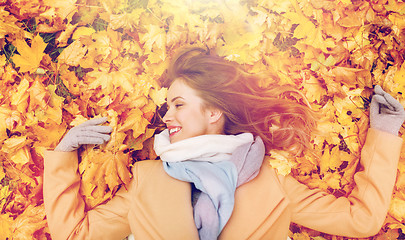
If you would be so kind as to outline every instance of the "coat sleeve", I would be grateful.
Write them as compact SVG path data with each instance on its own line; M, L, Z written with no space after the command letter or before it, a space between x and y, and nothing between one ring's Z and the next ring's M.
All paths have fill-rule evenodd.
M281 180L287 195L291 202L293 211L292 216L292 221L300 225L322 232L334 235L362 238L371 236L377 234L384 222L389 207L397 172L397 165L399 161L402 139L393 135L373 129L369 129L366 141L361 153L361 160L364 170L355 174L354 179L356 185L349 196L337 198L320 190L312 190L297 181L292 177L286 177Z
M130 230L127 218L128 212L128 195L131 190L120 189L117 193L111 200L87 212L85 210L85 205L84 201L79 193L80 181L80 177L78 173L78 161L77 152L66 152L46 151L44 157L44 183L43 190L45 209L49 228L53 239L122 239L130 234Z

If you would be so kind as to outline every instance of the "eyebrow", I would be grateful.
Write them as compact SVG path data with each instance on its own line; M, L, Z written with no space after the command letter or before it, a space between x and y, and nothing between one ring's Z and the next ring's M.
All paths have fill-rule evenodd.
M178 99L180 99L180 98L184 100L184 98L180 96L178 96L174 98L170 101L173 102Z

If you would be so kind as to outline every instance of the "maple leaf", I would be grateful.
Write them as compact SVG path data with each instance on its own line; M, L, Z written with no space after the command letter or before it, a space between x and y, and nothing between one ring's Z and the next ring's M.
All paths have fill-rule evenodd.
M21 136L19 137L15 136L17 137L12 137L8 139L5 141L4 142L2 147L1 150L2 151L6 153L11 153L20 148L26 145L27 140L28 141L26 136Z
M80 27L76 28L72 36L72 39L75 40L79 39L82 36L90 36L94 33L96 32L93 28L85 27Z
M17 164L23 165L29 162L30 162L31 158L30 151L29 153L29 149L26 145L25 147L19 149L15 151L11 154L10 159L11 161Z
M0 169L0 181L2 181L4 179L5 175L4 169L2 166ZM1 199L5 198L3 196L2 195ZM1 204L0 207L2 207Z
M11 110L8 108L1 106L0 107L0 121L3 123L5 123L7 119L11 116ZM8 138L7 132L7 128L6 124L1 124L0 127L0 142Z
M79 95L81 92L84 85L83 81L79 81L78 77L76 76L75 72L71 71L69 71L61 73L60 78L62 79L63 83L67 88L72 95Z
M140 15L146 11L142 8L136 8L138 9L134 9L131 13L127 13L125 12L122 14L111 14L109 20L109 25L112 29L127 28L131 31L133 31L135 27L139 24Z
M27 102L28 96L26 93L29 88L29 83L27 79L25 77L20 83L17 88L13 89L15 93L14 92L11 96L11 105L16 106L16 109L20 112L26 112L26 109L28 105L28 100Z
M76 125L92 116L109 116L109 124L113 129L111 142L97 147L87 146L81 156L80 172L82 176L81 192L90 208L112 197L119 186L128 183L131 176L128 168L132 156L139 160L156 158L153 151L153 136L156 126L150 125L157 107L164 102L164 93L157 81L167 68L168 60L177 49L185 45L206 47L229 60L238 61L251 73L267 73L259 85L266 87L273 83L294 85L304 93L313 108L322 114L318 127L319 133L312 136L313 149L319 158L308 157L290 158L282 152L274 151L266 158L281 174L289 173L310 187L317 187L337 195L350 192L352 180L359 160L360 148L364 142L369 120L360 96L370 96L372 85L379 84L405 104L405 100L399 92L404 92L402 46L404 3L394 0L354 2L348 0L326 1L313 0L305 1L288 0L247 2L183 1L97 1L76 3L76 0L22 0L0 7L0 45L2 52L0 56L0 74L2 78L0 89L0 121L5 122L0 127L0 157L1 161L0 179L6 179L12 188L1 180L1 203L0 239L14 237L11 226L16 219L21 221L26 206L41 201L36 189L40 188L39 173L33 170L41 165L42 157L36 158L34 152L39 154L46 148L55 146L66 130L66 123ZM404 189L404 177L399 174L390 211L395 218L388 216L385 225L375 239L386 239L397 235L388 229L405 229L401 223L405 216L403 209ZM27 222L26 239L44 239L47 228ZM294 233L294 239L324 239L321 234L301 227L300 232ZM398 168L401 174L405 172L405 145ZM55 89L70 92L65 99L56 95ZM34 78L33 75L48 75L49 79ZM68 45L55 60L61 46ZM37 35L43 33L46 43ZM331 239L343 239L332 235ZM57 75L63 82L57 82ZM18 238L23 233L16 232ZM14 68L10 60L16 64Z
M166 35L165 31L163 27L150 24L145 27L147 31L143 35L140 40L144 43L144 46L148 52L151 52L153 47L156 46L156 49L164 49L165 47L166 39Z
M11 225L13 224L13 220L9 213L7 214L1 214L0 217L0 238L3 239L10 239L12 236ZM1 187L0 192L4 189L6 189L7 188L2 188Z
M14 55L12 59L18 68L19 66L21 72L32 72L36 71L39 66L42 59L45 54L44 51L47 45L40 36L38 33L33 39L31 43L31 47L29 47L25 41L21 39L16 39L14 44L17 48L19 55Z
M39 126L32 127L32 133L34 133L37 139L38 140L34 142L33 147L36 148L40 147L53 148L57 145L66 131L66 124L64 123L62 124L49 124L49 125L45 127L47 128Z
M132 130L133 134L132 134L134 138L136 138L145 132L146 127L149 123L143 116L143 112L139 109L132 109L128 114L128 116L125 121L123 125L119 126L118 131L123 131Z
M83 45L80 41L81 40L76 40L62 51L62 52L58 57L58 63L65 63L72 66L78 66L80 62L85 55L87 51L87 47Z
M363 87L367 86L371 86L371 77L370 72L364 69L360 69L344 67L336 67L331 70L331 73L335 76L336 80L336 81L341 82L347 86L353 88L357 88L356 84L359 84Z
M44 0L44 4L47 6L54 8L59 18L63 19L67 19L69 23L71 21L74 14L76 13L77 9L76 0Z
M45 214L45 210L43 205L37 206L28 205L24 212L17 217L11 227L13 236L13 239L26 239L27 236L33 236L34 233L40 229L44 228L46 225Z
M86 202L89 208L93 208L107 199L112 196L112 191L122 183L128 184L131 176L131 175L127 167L129 163L129 159L128 155L123 153L122 151L114 153L110 151L103 151L91 149L83 156L79 169L82 173L83 179L81 180L85 183L81 187L81 192L86 198ZM106 193L107 187L111 190Z
M270 150L269 154L271 155L265 157L265 160L269 161L269 162L272 167L272 168L276 169L278 174L280 174L286 177L297 164L296 163L289 160L290 156L289 155L286 151L274 150Z
M149 95L152 99L156 105L160 107L164 102L165 104L167 92L167 88L162 88L158 90L154 89L156 88L151 88Z
M403 15L404 13L405 15L405 4L404 2L400 2L393 0L388 0L388 4L385 4L384 6L387 11L391 11L399 13Z
M321 97L325 95L326 93L325 89L323 87L319 81L319 80L312 76L310 76L310 78L304 81L302 85L306 91L306 96L310 102L315 102L320 103L321 101Z
M0 21L0 38L6 38L4 37L8 34L18 34L22 32L22 30L18 25L17 21L19 20L16 18L7 11L5 10L5 6L1 6L3 7L0 7L0 19L2 19L2 21Z
M393 81L398 86L394 90L402 93L405 93L405 64L404 62L398 71L396 71Z
M389 214L397 220L401 222L405 219L405 200L395 197L391 200L389 211Z
M29 89L28 88L29 98L29 109L30 111L34 110L38 108L46 109L48 105L49 95L49 94L45 87L40 81L36 80L36 82L35 80Z
M70 38L72 34L75 30L76 29L78 24L72 25L73 24L68 24L66 28L64 30L59 36L60 37L56 38L56 42L58 43L58 47L64 47L68 45L68 43L67 43Z

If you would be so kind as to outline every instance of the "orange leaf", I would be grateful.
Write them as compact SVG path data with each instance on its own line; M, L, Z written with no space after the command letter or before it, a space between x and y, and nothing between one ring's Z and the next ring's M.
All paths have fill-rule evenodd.
M12 231L13 239L27 239L28 235L30 237L37 231L43 228L45 228L46 224L45 215L44 205L39 205L41 206L36 207L32 205L28 205L24 212L17 217L14 221L12 227Z
M13 61L16 65L16 67L20 67L20 72L28 72L32 73L37 70L44 55L44 51L47 45L40 36L39 34L32 39L31 47L28 46L26 42L22 39L17 39L14 43L20 55L13 56Z
M87 51L87 47L83 45L80 41L81 40L77 40L71 44L66 48L63 51L59 56L58 59L60 63L65 63L72 66L78 66L80 62L86 53Z
M13 218L8 215L10 214L1 214L0 217L0 239L11 239L12 234L11 230L11 226L13 223Z

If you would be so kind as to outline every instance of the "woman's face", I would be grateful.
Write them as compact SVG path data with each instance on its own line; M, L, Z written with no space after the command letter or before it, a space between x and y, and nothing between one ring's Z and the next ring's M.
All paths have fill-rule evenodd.
M181 79L176 79L171 85L167 93L167 102L168 110L163 119L164 122L167 126L170 136L170 142L172 143L189 138L212 133L210 125L211 118L210 117L210 111L203 107L203 99L199 97L194 89L190 87Z

